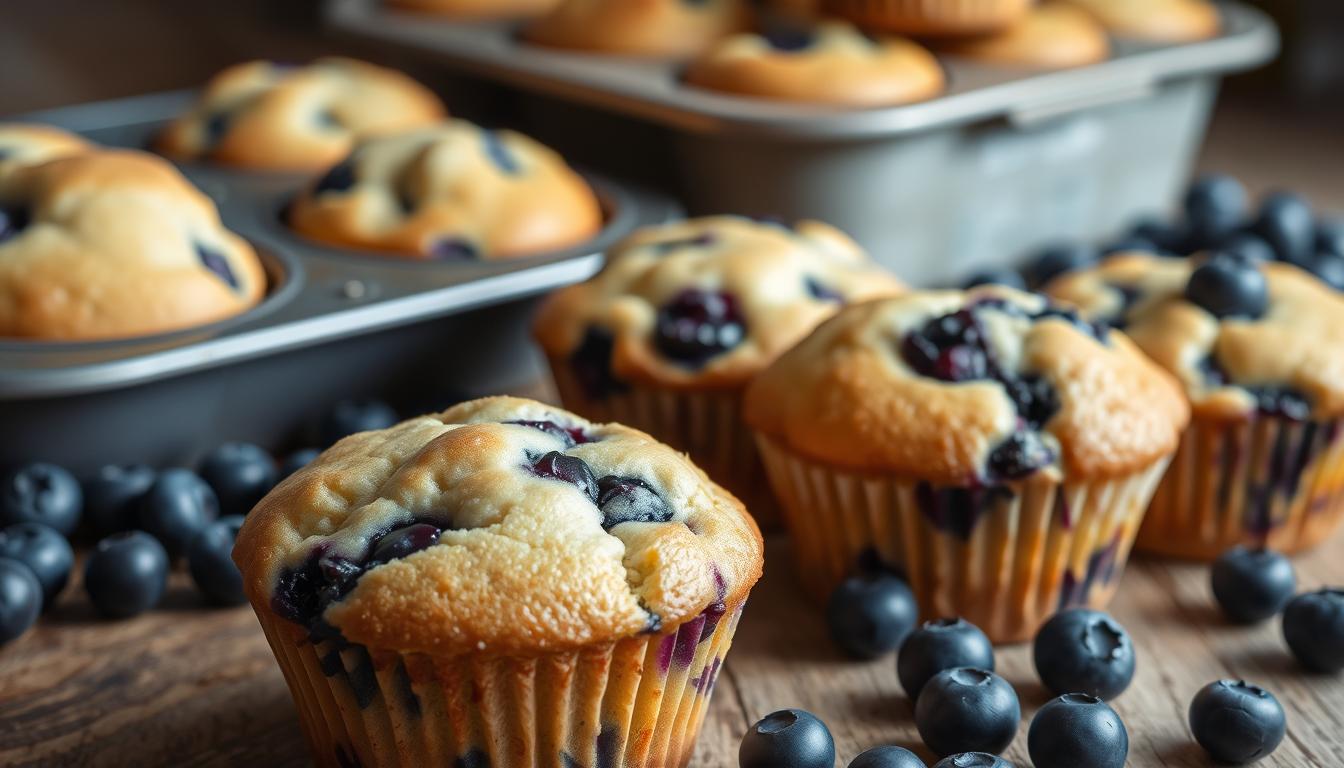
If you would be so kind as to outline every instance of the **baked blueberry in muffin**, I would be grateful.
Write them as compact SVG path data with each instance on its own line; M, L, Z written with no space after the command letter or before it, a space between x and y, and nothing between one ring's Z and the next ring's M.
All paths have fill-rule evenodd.
M437 125L367 140L304 191L288 209L289 225L305 236L333 244L363 248L405 258L451 262L524 256L575 246L594 236L602 227L602 210L594 191L557 153L521 134L505 130L488 130L459 119Z
M436 123L446 115L437 96L401 73L350 59L325 57L305 66L292 66L257 60L233 66L216 75L205 87L195 104L159 134L154 148L175 160L206 162L245 169L301 171L322 169L338 161L362 138Z
M687 57L702 51L716 40L745 28L749 19L747 3L741 0L587 0L558 0L553 10L525 27L522 35L530 42L551 47L646 57Z

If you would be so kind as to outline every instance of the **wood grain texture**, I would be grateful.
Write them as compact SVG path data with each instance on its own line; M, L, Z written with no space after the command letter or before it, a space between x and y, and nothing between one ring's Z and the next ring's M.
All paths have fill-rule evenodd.
M213 609L203 605L184 573L177 572L163 607L133 620L107 623L95 617L79 585L73 585L34 631L0 651L0 766L306 766L305 750L287 690L250 608ZM1244 677L1272 690L1288 710L1289 736L1280 749L1260 766L1335 768L1344 765L1344 677L1309 676L1297 669L1282 642L1277 622L1249 629L1223 623L1209 597L1206 568L1147 560L1133 564L1124 579L1112 611L1133 633L1140 658L1137 679L1116 704L1131 733L1131 767L1197 768L1212 765L1190 739L1185 725L1188 702L1201 686L1220 677ZM836 737L841 767L866 747L890 742L911 747L928 759L912 723L912 707L899 688L892 658L859 664L842 660L830 647L818 610L804 602L792 578L787 541L776 539L768 547L766 576L752 598L715 695L694 765L717 768L735 767L738 741L750 722L775 709L802 706L826 720ZM1027 767L1025 731L1030 717L1049 697L1033 673L1028 646L1011 646L998 650L998 670L1017 688L1025 711L1021 732L1007 756ZM1344 536L1296 563L1302 588L1344 583Z

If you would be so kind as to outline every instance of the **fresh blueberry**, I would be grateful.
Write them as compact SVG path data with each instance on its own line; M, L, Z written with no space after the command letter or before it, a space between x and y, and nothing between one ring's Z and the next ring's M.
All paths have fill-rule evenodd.
M1320 252L1307 260L1300 265L1331 287L1339 291L1344 291L1344 256L1326 252Z
M915 710L915 722L922 739L929 748L941 757L965 751L999 754L1010 745L1017 732L1021 715L1018 698L1012 686L993 672L966 667L942 671L929 680L917 699Z
M274 460L264 449L250 443L228 442L220 445L205 456L199 468L199 475L212 487L218 499L222 515L246 515L276 483L278 479Z
M849 578L832 592L827 609L827 621L832 639L845 654L855 659L873 659L897 649L913 629L918 617L918 608L913 594L905 581L891 574L880 573Z
M142 498L139 513L139 527L158 539L171 557L176 558L185 553L188 544L199 531L218 517L218 502L213 491L207 483L189 469L173 468L161 472Z
M1096 248L1082 244L1059 244L1043 249L1028 260L1022 271L1023 276L1028 286L1034 289L1039 289L1056 277L1066 273L1090 266L1098 260L1100 255Z
M933 768L1017 768L1014 764L998 756L981 752L967 752L946 757L937 763Z
M1050 701L1039 710L1031 722L1028 735L1028 751L1035 768L1076 768L1081 765L1090 768L1124 768L1129 748L1129 739L1126 728L1118 714L1099 698L1079 693L1069 693Z
M900 649L898 657L898 675L903 689L912 700L916 700L927 681L940 672L958 667L973 667L992 671L995 667L993 648L988 638L979 628L960 618L927 621L907 637Z
M1184 202L1185 213L1196 246L1195 251L1216 242L1233 230L1243 221L1247 211L1248 197L1245 187L1233 177L1219 174L1210 174L1199 179L1188 189Z
M849 763L847 768L927 768L926 764L914 753L904 748L896 746L880 746L865 751L857 756Z
M1135 672L1135 650L1129 634L1119 623L1103 612L1080 608L1059 612L1041 628L1034 641L1033 652L1036 669L1046 687L1056 694L1081 693L1107 700L1116 698L1130 685Z
M1203 308L1218 318L1243 317L1254 319L1262 316L1268 308L1269 297L1268 284L1265 276L1258 266L1226 253L1216 253L1206 259L1192 272L1184 294L1186 299Z
M1027 288L1026 282L1018 271L1004 267L984 270L974 274L963 283L963 287L967 289L984 285L1000 285L1023 290Z
M315 196L330 192L336 193L343 192L351 188L356 183L356 178L353 163L348 159L330 168L327 172L316 184L313 189L313 195Z
M154 482L156 475L155 469L144 465L105 465L83 484L84 518L97 535L104 536L134 528L138 524L137 515L142 497Z
M702 365L710 359L738 346L746 337L746 326L736 298L729 293L697 289L689 289L680 293L659 310L655 329L655 345L662 354L672 360L694 366Z
M0 244L19 234L30 222L30 217L26 210L12 207L0 207Z
M282 479L290 476L313 462L320 455L321 450L317 448L304 448L292 452L285 457L280 465L278 477Z
M1282 623L1283 634L1292 653L1304 667L1315 672L1333 673L1344 670L1344 590L1327 588L1297 596L1285 608Z
M1317 253L1333 254L1339 256L1344 256L1344 217L1319 220L1316 227L1315 249Z
M23 635L35 622L43 606L42 587L37 578L29 568L21 562L5 557L0 557L0 647Z
M1285 712L1277 699L1269 692L1243 681L1222 680L1208 685L1195 696L1189 708L1189 724L1195 739L1214 759L1226 763L1241 764L1255 761L1272 754L1287 733Z
M398 420L396 412L387 404L376 400L344 400L335 404L322 420L320 432L323 444L328 446L351 434L367 431L385 429L396 424Z
M47 526L36 523L18 523L0 530L0 557L8 558L21 562L32 570L41 585L44 610L52 606L57 596L66 585L74 563L74 554L67 540L58 532Z
M673 510L661 496L645 482L636 478L622 478L608 475L598 480L599 494L596 502L603 515L603 527L609 529L619 524L629 522L668 522L673 517Z
M232 551L238 532L244 521L244 516L226 516L206 526L190 541L187 552L189 570L198 589L212 602L222 605L239 605L246 601L243 589L242 576L232 559Z
M565 455L555 450L544 455L530 466L532 473L540 477L555 479L572 485L596 504L599 497L598 481L588 464L579 458Z
M406 557L436 544L443 532L443 528L428 522L416 522L390 531L377 538L373 543L366 567L370 568L375 566L385 564Z
M32 522L44 524L67 536L74 531L80 520L82 504L82 491L80 485L68 471L53 464L37 462L0 470L0 527L23 522Z
M788 709L771 713L753 725L743 737L739 750L739 768L833 768L835 761L835 747L832 735L824 723L809 712L798 709Z
M1276 256L1274 249L1261 237L1251 232L1239 231L1231 234L1217 245L1217 251L1230 254L1249 264L1261 264L1275 260Z
M1292 598L1296 589L1295 573L1291 562L1284 555L1268 550L1237 547L1226 552L1217 559L1211 570L1212 592L1223 612L1231 621L1246 624L1258 623L1278 615Z
M163 546L151 535L142 531L126 531L100 540L85 563L84 585L95 608L102 615L112 618L128 618L156 606L165 592L169 568L168 556Z
M1280 260L1298 263L1313 254L1316 237L1316 225L1314 215L1308 202L1300 196L1289 192L1276 192L1266 197L1262 203L1258 217L1254 225L1254 231L1272 247Z

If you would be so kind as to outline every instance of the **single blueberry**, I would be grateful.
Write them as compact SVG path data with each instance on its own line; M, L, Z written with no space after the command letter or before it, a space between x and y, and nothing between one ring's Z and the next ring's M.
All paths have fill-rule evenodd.
M228 261L221 253L197 242L195 248L198 259L205 268L225 282L232 289L237 290L241 286Z
M739 768L833 768L836 759L834 740L829 730L822 721L810 713L799 709L788 709L771 713L750 727L741 742L739 750Z
M102 467L83 485L84 519L100 537L134 528L138 523L138 510L142 497L154 482L156 475L155 470L145 465L107 465Z
M1033 645L1034 664L1042 681L1054 694L1080 693L1106 700L1114 699L1126 690L1134 676L1136 664L1135 650L1128 632L1110 616L1100 611L1079 608L1059 612L1039 630Z
M1005 267L984 270L976 273L971 276L963 283L963 287L967 289L984 285L1000 285L1022 290L1027 288L1026 282L1018 271Z
M574 374L585 394L592 399L601 400L626 389L626 384L617 378L612 368L615 340L611 332L603 328L591 326L586 331L580 343L570 355L569 360Z
M222 515L246 515L276 483L278 478L274 460L265 450L253 444L238 442L228 442L220 445L207 454L200 464L199 474L216 493Z
M81 486L68 471L53 464L36 462L0 470L0 527L22 522L34 522L44 524L67 536L73 532L80 521L83 499Z
M760 34L772 48L780 52L793 53L803 51L811 47L816 41L816 34L814 30L797 24L776 23L767 25Z
M530 468L532 473L540 477L555 479L569 484L575 487L595 504L598 502L599 490L598 481L588 464L579 458L566 455L552 450L533 463Z
M1317 224L1315 240L1315 249L1318 254L1332 254L1338 256L1344 256L1344 217L1320 219Z
M17 235L30 224L30 215L25 209L14 207L0 207L0 244Z
M1237 764L1255 761L1272 754L1286 734L1286 717L1281 705L1271 693L1242 681L1222 680L1208 685L1195 696L1189 707L1189 724L1194 738L1215 760Z
M1205 260L1192 272L1184 292L1186 299L1203 308L1218 318L1239 317L1254 319L1261 317L1268 309L1269 297L1268 282L1259 267L1230 254L1216 253Z
M1222 554L1215 562L1211 570L1211 583L1213 595L1227 618L1233 622L1251 624L1262 622L1279 614L1293 597L1296 587L1296 579L1292 563L1284 555L1268 550L1237 547Z
M483 130L482 135L483 143L486 154L492 162L503 172L510 175L516 175L522 172L522 168L517 158L506 145L497 131Z
M223 138L228 129L231 116L228 112L217 112L208 116L204 124L205 142L208 146L213 146L219 143Z
M728 293L697 289L687 289L676 296L658 311L654 339L656 348L669 359L692 366L702 365L710 359L736 347L745 339L747 329L736 298Z
M949 756L939 761L933 768L1016 768L1014 764L996 755L980 752L967 752Z
M1300 265L1316 276L1323 282L1338 291L1344 291L1344 256L1326 252L1320 252Z
M162 471L142 498L139 513L139 527L160 541L170 556L176 558L184 554L192 538L203 528L218 517L219 505L214 492L209 485L192 471L180 467Z
M445 237L437 240L431 245L430 254L431 258L438 261L461 262L479 260L480 252L476 245L461 237Z
M32 627L41 611L43 602L41 585L31 570L21 562L5 557L0 557L0 647L16 639Z
M971 667L993 671L995 667L993 648L988 638L979 628L960 618L927 621L908 636L900 648L897 665L899 679L903 689L912 700L916 700L927 681L942 671L962 667Z
M918 607L914 596L906 582L892 574L878 573L849 578L833 591L829 600L826 616L832 641L847 655L857 659L872 659L898 649L915 626L918 616Z
M1292 653L1305 668L1315 672L1334 673L1344 670L1344 590L1327 588L1297 596L1289 602L1283 613L1282 626L1283 635Z
M236 538L245 518L241 516L226 516L202 528L191 541L186 552L189 569L196 586L209 601L221 605L240 605L246 601L241 574L232 559L232 552Z
M1057 276L1093 265L1101 256L1095 247L1082 244L1059 244L1043 249L1029 259L1021 272L1028 286L1038 290Z
M625 522L648 522L665 523L671 520L674 511L653 488L640 479L605 476L598 481L599 492L596 503L603 514L603 526L606 530Z
M112 618L128 618L156 606L165 592L169 568L168 554L158 540L144 531L127 531L110 536L99 541L85 563L84 585L96 610L103 615Z
M1081 765L1090 768L1124 768L1129 748L1128 733L1119 715L1099 698L1079 693L1069 693L1050 701L1039 710L1031 722L1028 734L1028 749L1034 768L1076 768Z
M280 465L278 476L281 480L288 477L312 463L321 454L321 450L317 448L304 448L293 451L284 458Z
M419 522L394 529L376 539L372 544L368 567L372 567L406 557L436 544L443 531L442 527L426 522Z
M1012 434L992 450L987 460L986 475L991 481L1016 480L1026 477L1044 467L1051 465L1056 460L1056 454L1044 441L1039 433L1034 431L1019 431Z
M921 737L927 746L940 757L966 751L999 754L1010 745L1017 732L1021 716L1020 705L1013 687L1002 678L990 671L966 667L941 671L928 681L919 695L915 706L915 722Z
M1185 213L1193 238L1196 242L1196 250L1217 241L1237 227L1245 218L1248 202L1248 197L1245 187L1236 179L1227 175L1211 174L1198 179L1188 190L1184 202Z
M321 423L320 434L323 445L329 446L347 436L361 432L385 429L396 424L398 420L396 412L387 404L377 400L346 400L336 403L324 416Z
M314 186L312 194L316 196L326 193L338 193L347 191L357 182L353 163L351 159L347 159L329 169Z
M809 276L805 278L804 283L809 296L818 301L837 304L845 304L845 298L842 294L814 277Z
M1261 264L1275 260L1276 256L1273 248L1261 237L1251 232L1239 231L1231 234L1217 245L1217 251L1234 255L1244 262L1252 264Z
M1297 263L1313 255L1316 236L1316 222L1309 203L1302 197L1293 193L1280 191L1272 194L1263 199L1258 218L1254 224L1254 231L1272 247L1280 260Z
M849 763L847 768L927 768L926 764L914 753L904 748L896 746L880 746L865 751L857 756Z
M66 586L74 563L74 553L66 538L50 527L36 523L19 523L0 529L0 557L13 559L22 563L31 569L42 587L43 610L50 608L61 591Z

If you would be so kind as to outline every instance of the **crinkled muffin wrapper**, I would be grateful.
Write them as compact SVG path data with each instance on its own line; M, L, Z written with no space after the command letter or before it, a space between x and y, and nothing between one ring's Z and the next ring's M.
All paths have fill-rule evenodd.
M420 766L602 768L618 766L661 768L684 766L690 761L715 682L746 601L717 612L708 611L675 628L569 652L517 659L476 654L446 657L372 650L335 640L312 641L304 629L260 607L256 612L290 689L316 766Z
M742 389L700 392L653 388L632 384L623 391L600 398L591 398L570 370L569 362L563 358L551 358L550 365L562 405L588 419L601 422L615 421L641 430L685 453L717 483L725 487L742 501L763 532L779 527L778 512L770 491L754 439L742 419Z
M1155 495L1138 538L1139 551L1191 559L1211 560L1235 545L1265 546L1286 553L1300 552L1324 542L1344 519L1344 440L1340 439L1343 420L1303 422L1272 416L1257 416L1233 422L1196 418L1186 430L1176 456Z
M1168 463L1169 455L1136 473L1097 482L1056 481L1040 473L1007 488L937 488L913 478L848 473L806 459L762 435L758 437L764 463L791 538L799 578L812 597L823 601L843 579L876 560L905 574L925 619L960 616L981 627L995 643L1029 640L1043 622L1060 609L1079 606L1103 607L1114 593L1150 499Z
M1021 18L1033 4L1031 0L824 0L822 6L826 12L844 17L858 24L888 31L909 34L944 35L983 34L998 30Z

